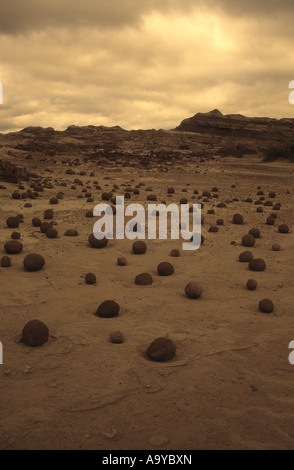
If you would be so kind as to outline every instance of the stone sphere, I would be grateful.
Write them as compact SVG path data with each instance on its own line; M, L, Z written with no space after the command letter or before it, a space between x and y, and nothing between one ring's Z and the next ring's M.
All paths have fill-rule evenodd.
M96 248L102 248L106 247L108 243L108 239L107 238L103 238L100 240L95 237L93 233L91 233L88 238L88 241L91 247Z
M51 199L50 197L50 204L58 204L58 199L56 197L52 197Z
M218 228L216 225L212 225L210 226L208 231L211 233L217 233L219 229Z
M96 275L92 273L87 273L85 276L85 282L88 284L95 284L96 282Z
M269 216L266 221L266 224L269 225L274 225L275 222L275 218L271 216Z
M23 248L23 246L21 242L17 240L10 240L5 243L4 248L7 254L17 254L21 252Z
M257 286L257 281L254 279L249 279L246 284L248 290L255 290Z
M124 342L124 337L123 333L119 330L114 330L110 332L109 337L110 341L115 344L120 344Z
M40 227L42 223L42 221L38 218L33 218L32 221L32 225L35 227Z
M133 253L136 254L144 254L146 252L147 248L147 246L145 242L141 240L137 240L139 241L134 242L132 246Z
M259 229L255 228L251 228L253 229L250 229L249 234L251 235L255 238L260 238L260 233Z
M22 331L22 340L26 345L34 347L42 345L48 341L49 335L49 331L47 326L43 322L34 319L28 322L24 327Z
M120 307L118 303L112 300L104 300L99 306L96 312L96 315L103 318L109 318L114 317L119 313Z
M73 236L78 236L78 231L75 229L68 229L64 234L64 236L75 237Z
M127 264L127 259L125 257L121 256L122 257L118 257L117 260L117 265L120 266L126 266Z
M39 254L36 253L27 254L23 261L24 268L28 271L32 272L41 270L45 264L45 260L43 256Z
M274 243L272 246L272 251L279 251L281 250L281 246L277 243Z
M20 218L16 217L11 216L13 217L9 217L6 219L6 223L7 227L12 228L18 228L19 224L19 219Z
M174 269L171 263L167 262L161 262L157 267L157 271L160 276L168 276L174 273Z
M146 352L147 357L152 360L158 362L162 362L167 361L171 359L175 356L176 351L176 347L173 341L168 338L164 337L159 337L150 344L147 349Z
M266 299L261 300L259 303L259 310L264 313L268 313L268 314L272 313L274 309L274 305L272 301L271 300L266 298Z
M249 251L245 251L241 253L240 253L239 257L239 261L242 262L250 262L253 258L254 257L253 254Z
M6 255L1 258L1 267L10 267L11 265L11 258L8 256Z
M48 222L43 222L40 227L40 229L41 233L45 233L53 226Z
M239 214L235 214L233 217L233 224L242 225L243 223L243 216Z
M217 219L216 223L219 227L220 226L224 225L224 220L222 219Z
M21 235L19 232L14 231L11 235L11 239L16 240L20 239Z
M289 228L287 224L282 224L278 226L278 228L279 232L285 234L289 232Z
M172 249L170 253L170 256L173 257L180 257L180 250L176 249Z
M253 247L255 243L255 239L253 235L249 234L247 234L242 237L242 245L246 247Z
M57 230L51 227L46 231L46 235L48 239L49 238L52 239L57 238L58 233Z
M140 273L142 274L138 274L135 279L135 283L138 285L151 285L153 282L152 276L148 273Z
M256 259L252 259L249 263L249 269L252 271L261 272L259 271L264 271L266 267L266 264L263 259L255 258Z
M202 292L202 288L200 284L196 282L191 282L187 284L185 288L185 293L188 298L193 299L197 299L201 296Z

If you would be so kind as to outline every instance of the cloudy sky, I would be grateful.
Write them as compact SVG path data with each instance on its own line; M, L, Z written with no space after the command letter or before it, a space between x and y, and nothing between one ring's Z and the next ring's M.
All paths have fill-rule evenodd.
M289 82L294 79L294 0L41 0L1 0L0 27L0 80L3 85L3 102L0 106L0 132L16 130L32 125L50 126L61 130L70 125L119 125L126 129L174 128L185 118L217 108L224 113L239 113L249 116L294 117L294 106L289 103Z

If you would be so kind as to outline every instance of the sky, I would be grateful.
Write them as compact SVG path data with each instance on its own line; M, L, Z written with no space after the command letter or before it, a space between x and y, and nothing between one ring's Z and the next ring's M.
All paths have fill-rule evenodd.
M121 126L125 129L173 129L184 119L196 114L218 109L224 114L238 113L248 116L264 116L276 118L294 117L294 106L289 103L289 84L294 78L294 0L71 0L1 0L0 27L0 81L3 87L3 102L0 106L0 132L16 131L28 126L53 127L61 131L71 125Z

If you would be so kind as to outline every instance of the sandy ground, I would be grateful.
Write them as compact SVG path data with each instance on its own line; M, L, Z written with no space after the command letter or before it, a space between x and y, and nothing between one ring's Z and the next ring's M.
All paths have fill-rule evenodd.
M286 164L263 164L248 160L222 162L204 163L197 174L192 167L171 169L163 173L126 168L121 171L85 166L86 176L66 175L64 166L56 164L52 174L40 169L41 176L52 177L54 189L45 189L29 208L24 208L25 201L10 198L16 185L5 183L6 190L1 190L1 222L0 226L1 256L5 254L3 246L14 230L6 227L7 216L23 213L25 222L18 227L24 247L19 255L11 255L12 266L0 269L1 289L0 339L3 345L3 363L0 367L0 449L163 449L294 449L294 401L293 392L294 366L288 362L290 340L294 340L293 307L293 167ZM179 203L181 196L191 200L194 189L210 191L214 185L218 187L219 199L212 199L204 206L205 222L201 230L206 240L198 251L182 251L179 259L168 256L172 248L181 248L181 240L149 240L147 252L140 256L133 254L131 240L111 240L106 248L95 250L87 244L95 219L85 217L85 212L101 201L101 193L113 186L130 183L132 187L141 182L146 182L139 195L126 202L140 202L146 206L146 187L151 186L158 199ZM251 251L266 261L265 272L250 272L247 263L238 262L239 253L248 249L241 246L241 238L252 228L258 228L262 234ZM45 322L50 332L49 341L41 347L31 348L18 341L23 327L31 318ZM162 364L147 360L144 354L149 344L158 336L167 336L175 342L177 349L175 358ZM275 226L265 225L266 217L273 212L272 207L264 207L264 213L256 213L257 185L262 187L267 201L269 191L276 191L274 202L282 203ZM46 208L53 208L59 237L50 240L30 223L33 217L42 218ZM106 299L116 300L121 306L118 317L106 319L94 315L99 304ZM22 259L30 252L41 253L46 259L45 267L39 272L25 272ZM93 204L77 198L83 188L69 189L76 176L92 189ZM185 285L191 281L199 281L203 288L202 297L194 301L184 296ZM158 277L156 267L162 261L172 262L175 272L169 277ZM154 277L152 286L139 286L134 283L135 275L147 271ZM269 316L258 311L258 302L267 297L274 301L275 309ZM123 344L114 344L109 341L109 331L120 329L126 338ZM218 233L209 233L207 228L219 218L225 219ZM97 285L86 285L84 277L88 271L97 275ZM64 199L51 206L48 200L59 191L64 191ZM292 230L287 235L278 233L277 225L287 222ZM231 224L235 212L244 215L244 226ZM246 281L254 277L259 284L255 291L246 290ZM64 237L67 228L77 228L79 237ZM126 256L129 265L123 267L116 264L117 256ZM227 204L227 208L217 208L215 204L234 198L240 199ZM168 186L174 186L176 191L172 198L166 198ZM274 253L271 248L274 242L280 243L282 250ZM94 189L93 180L98 180L102 190ZM254 198L252 204L243 201L248 197ZM68 182L66 187L58 186L61 181ZM120 195L125 187L121 186L116 194ZM206 214L213 207L216 214ZM95 172L95 177L89 177L90 170Z

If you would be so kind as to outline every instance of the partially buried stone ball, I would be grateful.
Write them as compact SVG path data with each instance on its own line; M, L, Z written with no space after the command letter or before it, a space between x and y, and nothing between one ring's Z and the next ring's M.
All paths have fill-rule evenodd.
M173 257L180 257L180 251L177 249L172 249L170 253L170 256Z
M32 272L41 270L45 264L45 260L43 256L39 254L36 253L27 254L23 261L24 268L28 271Z
M88 284L95 284L96 282L96 275L92 273L87 273L85 276L85 282Z
M2 257L1 260L1 266L4 267L10 267L11 263L11 258L8 256L6 255Z
M35 227L40 227L42 223L42 221L38 218L33 218L32 221L32 225Z
M202 288L200 284L196 282L191 282L187 284L185 288L185 293L188 298L193 299L197 299L201 296L202 292Z
M250 251L246 251L242 252L239 256L239 261L242 262L248 262L252 260L254 256L253 255Z
M101 239L97 239L94 235L95 234L91 233L88 238L88 241L91 247L96 248L101 248L106 247L108 243L108 239L105 237Z
M147 248L147 246L145 242L141 240L137 240L139 241L134 242L132 246L133 253L138 254L144 254L146 252Z
M248 290L255 290L257 286L257 281L254 279L249 279L246 284Z
M127 259L125 257L121 256L122 257L118 257L117 260L117 265L120 266L126 266L127 264Z
M266 267L266 264L263 259L255 258L256 259L252 259L249 263L249 269L252 271L264 271Z
M243 216L239 214L235 214L233 217L233 224L242 225L243 223Z
M271 300L266 298L266 299L261 300L259 303L259 310L264 313L268 313L268 314L272 313L274 309L274 305L272 301Z
M150 344L146 351L147 357L152 360L158 362L162 362L167 361L171 359L175 356L176 351L176 347L173 341L168 338L164 337L159 337Z
M96 312L96 315L103 318L108 318L116 316L119 313L120 307L118 303L112 300L104 300L99 306Z
M78 231L75 229L68 229L64 234L64 236L69 236L71 237L78 236Z
M4 248L7 254L17 254L21 252L23 248L23 246L21 242L17 240L10 240L5 243Z
M289 228L287 224L282 224L278 226L278 229L280 233L284 233L285 234L289 232Z
M171 263L167 262L163 262L159 264L157 268L157 271L160 276L168 276L174 273L174 269Z
M7 227L12 228L17 228L19 225L19 219L20 218L16 217L11 216L13 217L8 217L6 221L6 223Z
M242 237L242 245L246 247L253 247L255 243L255 239L253 235L247 234Z
M11 239L16 240L20 239L21 235L19 232L14 231L11 235Z
M111 342L115 344L120 344L124 342L124 337L123 333L119 330L114 330L110 332L109 337Z
M30 320L24 327L22 331L22 340L26 345L34 347L42 345L48 341L49 335L49 331L47 326L42 322L38 320Z
M253 236L255 238L260 238L260 233L259 229L255 228L252 228L249 232L249 234Z
M151 285L153 282L152 276L148 273L140 273L142 274L138 274L135 279L135 283L138 285Z
M272 246L272 250L275 251L279 251L281 250L281 246L277 243L274 243Z
M46 231L46 235L48 239L49 238L52 239L57 238L58 233L57 230L51 227Z

